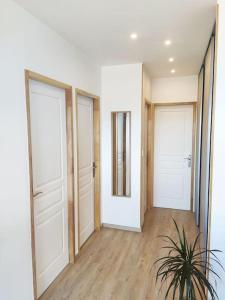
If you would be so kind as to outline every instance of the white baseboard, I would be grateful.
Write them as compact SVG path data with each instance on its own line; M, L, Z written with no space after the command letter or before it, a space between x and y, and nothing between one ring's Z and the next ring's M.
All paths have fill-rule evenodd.
M123 230L135 232L142 232L142 229L137 227L134 227L124 226L112 224L104 223L101 225L106 228L110 228L115 229Z

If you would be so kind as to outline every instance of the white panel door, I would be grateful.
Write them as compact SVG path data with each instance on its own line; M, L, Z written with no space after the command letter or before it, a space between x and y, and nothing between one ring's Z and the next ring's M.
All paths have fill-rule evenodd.
M192 170L191 166L192 162L192 138L193 116L193 105L183 105L179 106L160 106L155 109L155 136L154 159L154 206L157 207L169 208L186 210L190 210L191 190L191 176Z
M143 156L144 164L144 171L143 169L144 176L143 181L144 179L144 214L147 210L147 185L148 183L147 178L148 176L147 171L148 157L148 106L146 105L145 104L144 119L145 117L144 122L144 157Z
M78 101L78 155L79 181L78 185L79 193L79 225L80 243L81 247L84 243L94 231L94 191L93 168L93 114L93 100L87 97L79 96Z
M32 154L33 182L34 217L35 241L36 270L37 284L37 296L39 297L69 262L68 243L67 178L66 112L65 101L65 91L36 81L30 81L30 106L31 128Z

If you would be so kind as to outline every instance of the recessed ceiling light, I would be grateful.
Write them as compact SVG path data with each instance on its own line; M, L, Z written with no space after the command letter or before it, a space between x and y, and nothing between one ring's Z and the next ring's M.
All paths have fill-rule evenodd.
M164 44L167 46L171 45L172 44L171 40L165 40Z
M177 71L174 69L172 69L171 72L173 74Z
M174 58L172 56L170 59L169 57L169 62L174 62Z
M138 35L136 33L132 33L130 36L131 39L133 40L137 39Z

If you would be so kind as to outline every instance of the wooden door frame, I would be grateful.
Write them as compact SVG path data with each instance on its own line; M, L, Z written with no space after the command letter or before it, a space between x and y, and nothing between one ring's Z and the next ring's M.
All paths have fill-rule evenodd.
M32 258L33 280L33 284L34 296L35 300L37 299L37 289L36 268L35 245L34 213L33 192L33 180L32 157L32 148L31 127L30 104L30 80L33 80L66 90L65 91L66 109L66 126L67 148L67 173L68 215L68 225L69 257L69 264L73 264L75 257L75 238L74 215L74 169L73 134L73 120L72 97L72 86L63 83L50 78L31 71L29 70L25 70L25 85L26 97L27 119L28 141L29 165L30 196L31 229L31 240ZM54 283L55 279L48 288ZM62 271L59 275L63 273Z
M191 190L190 209L193 213L194 208L193 204L194 190L194 180L195 172L194 174L195 166L195 162L196 140L196 116L197 102L195 101L191 101L189 102L151 102L149 105L149 114L150 130L150 135L148 132L148 136L150 136L150 139L148 143L148 151L149 155L148 160L148 172L147 170L148 176L148 185L149 183L150 187L148 190L148 209L150 210L154 205L154 201L153 197L154 193L154 152L155 132L155 109L156 107L165 106L173 106L192 105L193 107L193 117L192 140L192 159L191 182Z
M77 189L76 187L77 192L77 196L78 228L78 255L81 247L80 244L80 232L79 209L79 156L79 152L78 147L79 143L78 136L78 97L81 96L87 97L93 100L93 118L94 140L93 138L94 144L94 160L96 168L95 170L94 185L94 219L95 231L100 231L101 227L101 222L100 209L101 205L100 192L101 183L100 181L101 177L100 170L100 97L92 94L76 87L75 92L75 96L76 118L76 126L77 148Z

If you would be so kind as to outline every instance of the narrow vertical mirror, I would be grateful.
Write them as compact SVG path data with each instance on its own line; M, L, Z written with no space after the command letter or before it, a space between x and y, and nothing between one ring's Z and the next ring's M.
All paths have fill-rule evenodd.
M113 112L112 115L112 179L113 188L112 186L113 195L118 196L130 196L130 188L131 190L130 183L130 132L131 112Z

